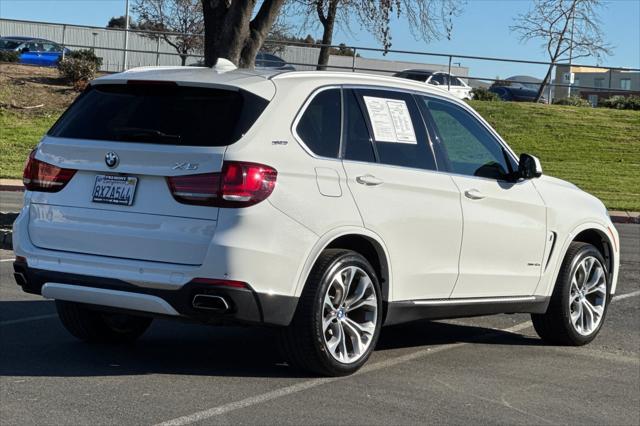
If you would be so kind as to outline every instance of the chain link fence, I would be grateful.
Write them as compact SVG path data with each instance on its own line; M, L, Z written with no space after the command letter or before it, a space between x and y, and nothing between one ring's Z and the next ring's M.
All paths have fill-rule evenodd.
M536 89L542 81L529 75L544 75L551 64L554 68L553 77L544 94L547 99L562 99L571 96L581 96L596 105L603 99L617 95L626 96L633 95L640 96L640 69L593 65L552 64L548 62L517 59L428 52L416 50L384 50L370 47L340 45L331 47L348 55L331 55L327 69L355 72L364 72L389 75L405 69L420 69L434 71L444 71L457 76L473 87L488 87L496 81L509 81L510 85ZM183 34L95 27L53 23L0 19L0 36L26 36L48 39L70 49L91 49L103 59L102 72L119 72L129 68L145 66L179 66L182 62L181 55L164 39L175 40L182 36L195 36L191 34ZM298 70L315 70L321 46L284 41L270 40L264 45ZM516 64L522 72L508 78L500 78L495 75L481 75L471 70L478 69L492 69L487 63L494 64L497 71L502 63ZM203 64L203 52L190 52L186 57L186 66ZM127 31L129 35L126 50L125 41Z

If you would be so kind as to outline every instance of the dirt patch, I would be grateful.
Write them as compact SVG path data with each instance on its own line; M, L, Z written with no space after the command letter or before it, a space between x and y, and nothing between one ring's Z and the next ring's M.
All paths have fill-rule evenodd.
M11 64L0 64L0 108L19 112L22 115L29 116L48 115L53 113L58 114L69 106L79 93L60 78L56 68L50 68Z

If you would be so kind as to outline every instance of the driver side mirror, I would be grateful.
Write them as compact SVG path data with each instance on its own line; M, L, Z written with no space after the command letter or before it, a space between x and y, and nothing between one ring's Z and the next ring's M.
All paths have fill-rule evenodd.
M537 157L524 153L520 155L519 161L518 172L520 178L527 179L531 179L540 177L543 173L540 161Z

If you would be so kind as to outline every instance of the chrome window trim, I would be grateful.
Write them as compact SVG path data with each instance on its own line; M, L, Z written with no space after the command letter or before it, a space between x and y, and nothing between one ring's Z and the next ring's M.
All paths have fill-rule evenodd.
M290 129L293 136L296 141L303 149L307 154L316 159L340 161L341 159L342 142L342 131L344 116L345 115L341 112L340 120L340 130L339 151L337 157L327 157L315 154L306 144L299 134L297 132L297 127L302 117L306 111L309 105L315 98L319 94L327 90L336 89L340 91L341 101L341 110L342 108L342 89L341 85L334 85L321 86L313 90L298 110Z
M361 89L373 89L395 91L415 94L413 95L432 97L457 105L463 108L475 118L479 120L482 125L486 128L502 147L506 149L507 153L511 155L513 160L518 164L518 157L496 131L490 126L488 122L469 106L464 102L456 98L452 98L436 93L414 89L410 89L375 85L360 85L344 84L342 88Z
M452 176L457 176L494 182L506 182L512 184L518 184L523 180L511 181L467 175L445 170L430 170L400 166L391 165L375 162L376 163L344 159L340 156L336 158L320 156L316 154L308 147L297 133L296 128L302 116L310 103L317 95L323 91L333 89L367 89L393 91L411 94L417 96L423 96L432 97L459 106L480 122L480 123L494 138L517 165L519 162L518 157L511 148L494 129L490 126L486 120L464 102L454 98L450 98L446 95L413 89L378 85L376 84L331 84L324 86L320 86L314 89L299 109L291 126L291 131L294 138L307 154L313 158L321 160L342 161L374 165L379 166L446 174ZM341 115L341 127L343 126L344 112ZM341 136L340 145L342 151L342 131Z

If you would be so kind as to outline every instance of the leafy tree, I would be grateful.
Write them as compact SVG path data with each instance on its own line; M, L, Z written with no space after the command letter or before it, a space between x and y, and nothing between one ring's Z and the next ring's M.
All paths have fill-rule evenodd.
M522 42L535 39L541 40L551 62L544 79L538 90L537 101L542 97L545 87L549 83L554 65L558 63L589 56L599 58L611 54L611 47L604 41L602 32L599 26L598 10L602 5L602 0L534 0L532 7L527 13L519 15L511 30L519 34Z
M200 0L135 0L133 11L138 17L138 28L150 31L162 32L162 34L147 34L146 37L160 38L173 47L180 56L183 67L190 54L201 51L203 46L202 34L204 27L204 20Z
M310 26L315 27L319 23L322 28L322 36L321 47L318 62L318 69L326 69L331 51L327 45L331 45L336 24L340 24L348 31L354 23L375 36L382 44L386 52L392 47L390 25L392 18L404 16L407 20L412 33L416 39L421 39L426 42L439 38L444 34L449 38L452 30L452 18L459 13L461 0L292 0L287 6L296 15L302 14L305 18L303 27Z
M124 16L120 16L118 17L113 17L108 21L107 28L118 28L125 29L126 27L126 17ZM136 23L132 21L131 17L129 20L129 28L132 29L136 29L137 27Z
M240 67L252 68L255 64L255 58L257 53L262 46L270 30L277 18L285 0L262 0L258 6L258 0L201 0L204 19L205 44L204 49L206 66L214 66L219 57L228 59ZM256 6L258 11L254 13Z

